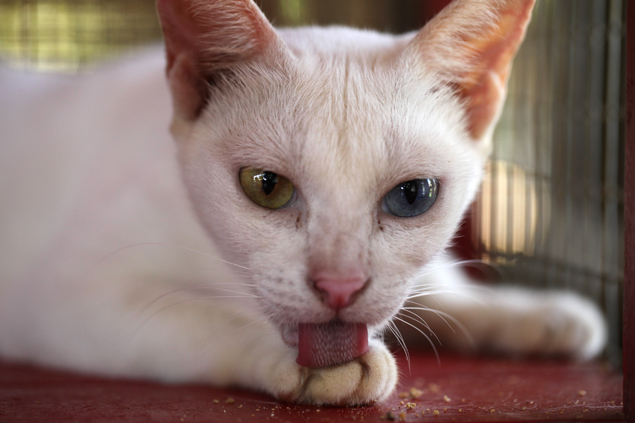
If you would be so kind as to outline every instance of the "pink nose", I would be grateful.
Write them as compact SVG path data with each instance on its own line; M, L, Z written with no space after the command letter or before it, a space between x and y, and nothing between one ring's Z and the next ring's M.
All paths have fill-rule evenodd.
M337 310L349 306L352 301L353 295L358 292L364 287L366 280L360 273L346 277L326 277L326 275L319 276L314 279L314 283L316 288L323 293L326 304L331 308Z

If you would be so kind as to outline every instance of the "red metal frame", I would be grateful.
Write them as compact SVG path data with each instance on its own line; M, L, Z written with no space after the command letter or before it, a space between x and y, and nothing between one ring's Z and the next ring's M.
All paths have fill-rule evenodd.
M629 0L627 4L626 67L626 108L625 171L625 208L624 212L625 262L624 288L623 355L624 389L623 393L624 411L627 421L635 421L635 47L635 1Z

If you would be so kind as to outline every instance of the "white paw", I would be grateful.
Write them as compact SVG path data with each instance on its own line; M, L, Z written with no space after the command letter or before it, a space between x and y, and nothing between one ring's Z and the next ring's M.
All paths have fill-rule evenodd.
M382 342L377 340L370 340L369 351L355 360L339 366L330 368L314 369L302 367L294 363L277 376L278 386L273 387L273 394L284 401L320 405L360 405L371 404L386 398L395 388L397 381L397 367L393 357Z
M507 316L501 315L500 335L493 345L498 349L521 354L558 355L567 356L579 359L589 359L601 352L605 345L607 334L605 321L601 313L594 304L574 294L566 293L545 293L526 298L527 302Z

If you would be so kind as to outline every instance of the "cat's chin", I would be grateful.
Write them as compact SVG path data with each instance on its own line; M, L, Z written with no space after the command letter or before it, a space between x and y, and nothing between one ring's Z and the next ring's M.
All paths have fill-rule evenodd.
M280 329L283 341L289 346L294 348L298 346L299 338L299 328L297 324L295 325L285 325Z

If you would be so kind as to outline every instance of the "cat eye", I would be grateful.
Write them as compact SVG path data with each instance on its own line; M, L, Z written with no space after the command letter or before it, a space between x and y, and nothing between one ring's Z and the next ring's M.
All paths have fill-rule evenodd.
M278 209L291 204L294 197L295 190L293 184L286 178L273 172L250 168L242 168L239 173L239 177L241 185L247 197L255 203L263 207L271 209Z
M426 179L416 179L404 182L396 186L387 193L384 198L384 205L387 212L399 217L413 217L421 214L427 211L434 203L438 195L439 185L438 180L428 178Z

